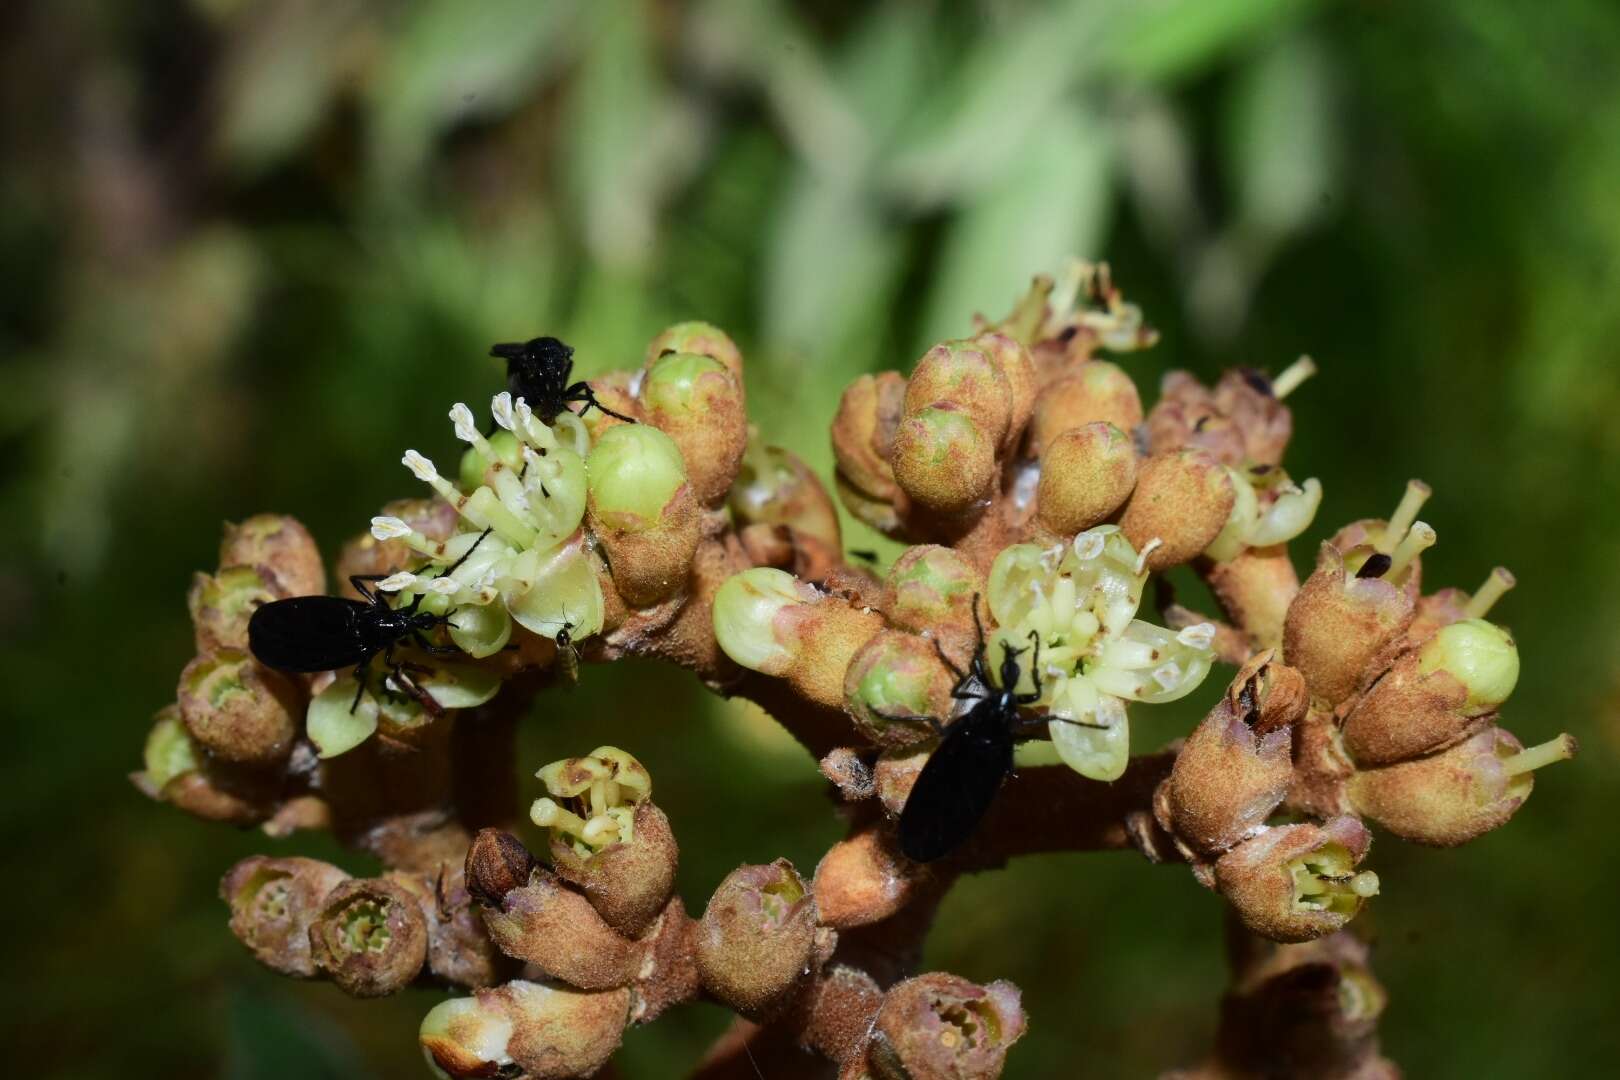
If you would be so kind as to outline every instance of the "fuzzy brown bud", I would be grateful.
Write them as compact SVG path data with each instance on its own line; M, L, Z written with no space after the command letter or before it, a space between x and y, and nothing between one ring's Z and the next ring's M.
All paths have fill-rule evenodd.
M1139 553L1146 553L1146 568L1156 572L1191 561L1204 551L1226 525L1237 495L1231 472L1202 450L1186 450L1148 458L1142 465L1134 492L1119 523L1123 532Z
M410 894L422 910L427 929L427 968L437 980L452 985L474 988L492 986L499 982L504 974L516 974L517 964L497 949L484 928L479 906L467 888L463 868L447 861L432 873L390 872L386 878Z
M1017 987L1000 980L983 987L948 973L928 973L900 982L887 991L875 1022L866 1060L873 1075L881 1080L990 1080L1001 1075L1008 1049L1024 1034L1027 1024Z
M698 354L722 362L741 386L744 380L742 355L735 342L721 329L709 323L700 321L688 321L671 325L652 339L646 350L644 368L650 368L659 358L672 353Z
M1349 780L1348 795L1357 810L1398 836L1411 841L1436 846L1457 846L1504 824L1528 798L1534 785L1533 770L1575 756L1575 740L1566 734L1527 750L1509 732L1491 725L1440 753L1383 767L1357 771Z
M333 980L344 991L356 997L376 997L395 993L416 979L427 959L427 929L421 906L408 890L387 879L350 879L337 886L323 901L321 912L309 930L312 956L318 970Z
M937 655L934 643L916 634L895 630L883 630L872 637L852 658L845 675L846 708L863 735L875 745L889 747L912 745L930 737L934 731L924 718L946 717L952 704L950 693L956 680Z
M1224 854L1215 864L1216 889L1230 902L1245 926L1274 942L1296 942L1318 938L1342 928L1379 889L1376 874L1355 871L1371 843L1370 833L1354 816L1340 816L1321 825L1303 824L1269 827Z
M629 839L592 851L577 846L555 829L549 850L556 874L580 889L608 924L627 937L639 937L664 909L672 894L678 859L678 846L666 815L652 803L644 800L635 805Z
M1023 345L1005 334L986 333L973 340L973 344L983 350L1008 386L1009 418L1000 456L1007 457L1017 448L1033 415L1038 391L1038 376L1031 356Z
M1064 432L1094 422L1107 422L1129 435L1143 421L1143 412L1139 394L1133 379L1116 365L1105 361L1087 361L1072 373L1056 379L1041 388L1030 427L1028 450L1034 457L1043 455L1047 446Z
M543 869L535 872L527 885L508 891L500 908L485 906L484 920L491 937L505 954L535 965L543 974L582 989L597 990L629 985L633 980L642 956L638 946L609 927L584 895L568 887L559 877Z
M450 999L434 1007L423 1020L418 1037L429 1062L440 1074L455 1078L522 1077L528 1080L561 1080L592 1075L605 1065L620 1046L633 995L627 988L600 992L582 992L552 983L517 980L493 989L478 991L473 997Z
M1332 706L1353 693L1370 661L1412 620L1413 604L1405 591L1378 577L1353 576L1347 572L1342 555L1329 544L1323 544L1316 569L1306 581L1289 608L1284 623L1284 658L1304 675L1313 700Z
M899 373L891 371L857 377L844 391L831 428L832 444L841 480L871 499L883 503L891 501L899 491L890 462L895 431L901 417L907 382Z
M986 589L985 577L974 565L953 549L937 545L919 545L908 548L891 566L887 581L884 609L896 626L918 632L931 632L937 635L967 637L973 635L973 604L975 596L982 596Z
M1137 452L1129 437L1112 424L1100 421L1073 428L1048 441L1042 452L1040 477L1037 488L1036 513L1042 525L1057 536L1072 536L1110 518L1128 499L1136 483L1138 468Z
M349 877L341 868L309 858L252 856L235 864L220 881L220 897L231 907L230 930L266 966L280 973L307 978L314 975L316 970L311 951L310 928L320 913L325 897Z
M1254 658L1237 676L1226 695L1194 731L1178 755L1167 783L1164 804L1169 819L1160 823L1195 850L1215 856L1262 827L1266 819L1283 800L1293 776L1291 725L1303 715L1305 703L1298 674L1274 661L1269 650Z
M274 764L286 759L297 735L302 712L299 693L289 681L277 673L258 664L247 653L229 648L202 653L183 668L178 685L178 702L185 727L197 744L209 753L225 761L248 764Z
M495 828L483 828L475 837L467 852L464 870L468 892L479 902L498 909L512 890L528 885L537 862L527 848L511 833Z
M1012 417L1011 387L999 364L993 361L990 351L971 341L954 341L933 346L917 363L907 383L903 407L905 416L909 418L936 404L949 402L972 417L979 430L996 447L1002 446Z
M196 646L200 653L225 648L244 650L248 646L247 623L258 606L292 594L282 591L266 570L250 565L227 565L214 574L195 573L187 598L188 609L193 623Z
M915 896L917 882L909 863L898 855L887 830L876 826L865 828L830 848L816 869L813 885L816 907L823 925L843 930L878 922L896 913Z
M737 475L748 440L748 427L740 381L721 361L691 353L671 353L654 360L645 371L638 393L648 422L667 433L680 449L695 496L706 505L715 505L725 497Z
M791 863L782 858L768 865L745 865L730 873L713 894L702 917L697 936L697 962L703 984L712 995L744 1016L759 1019L783 1005L806 974L816 939L816 913L814 901Z
M325 592L326 580L324 564L318 547L305 526L296 518L286 515L265 513L252 516L239 523L226 524L219 554L220 567L252 566L269 575L277 588L277 596L319 595Z
M997 476L995 454L999 436L986 429L964 406L950 401L939 401L906 415L895 432L892 462L895 479L911 500L933 512L950 515L963 513L988 498Z

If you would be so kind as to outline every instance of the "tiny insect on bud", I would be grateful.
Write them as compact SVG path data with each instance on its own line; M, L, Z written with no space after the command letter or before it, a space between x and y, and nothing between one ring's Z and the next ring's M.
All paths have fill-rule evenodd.
M1043 449L1036 504L1039 521L1051 532L1066 539L1111 517L1128 500L1137 480L1137 453L1129 437L1112 424L1100 421L1073 428L1048 441Z
M179 679L178 696L181 715L189 734L208 752L226 761L247 764L271 764L286 760L298 732L299 694L290 682L277 673L259 665L246 653L231 649L221 649L199 655L184 668Z
M439 1077L468 1078L518 1076L533 1080L562 1080L593 1075L606 1064L620 1045L632 998L628 989L584 993L551 982L515 980L493 989L479 990L473 997L448 999L431 1009L420 1024L419 1039L430 1068Z
M711 898L700 923L696 941L698 968L704 987L718 999L745 1016L759 1020L781 1006L805 977L816 939L816 904L790 862L780 859L769 865L741 866L726 877Z
M321 912L309 930L312 956L318 970L332 979L344 991L356 997L376 997L395 993L415 980L427 960L427 930L421 906L409 892L387 879L350 879L341 883L323 900Z
M1024 1034L1027 1024L1017 987L1000 980L982 987L954 975L929 972L898 983L885 993L867 1052L867 1064L877 1080L917 1080L922 1077L967 1080L990 1080L1001 1075L1007 1052Z
M1227 523L1237 494L1230 472L1202 450L1186 450L1148 458L1141 468L1136 486L1119 525L1134 547L1141 552L1154 538L1163 541L1147 559L1147 569L1157 572L1190 561L1204 551Z
M281 590L278 579L271 579L267 570L251 565L226 565L213 575L196 573L186 599L194 627L196 647L201 652L218 649L245 649L247 645L247 624L257 607L288 594Z
M963 406L945 400L912 412L901 421L895 432L892 461L896 481L912 500L932 511L946 515L962 513L988 498L996 478L996 436L985 430Z
M1222 856L1215 864L1216 889L1227 898L1244 924L1256 933L1276 942L1308 941L1341 929L1379 889L1378 877L1370 871L1356 871L1370 844L1370 832L1354 817L1342 816L1320 825L1303 824L1268 827Z
M1413 842L1444 847L1461 845L1505 823L1523 804L1533 790L1535 769L1574 757L1578 745L1567 733L1527 750L1507 731L1492 725L1439 753L1374 769L1359 770L1349 779L1348 794L1356 809L1396 835Z
M649 423L667 433L678 447L698 501L711 506L724 498L736 477L749 438L741 384L724 364L707 356L672 352L653 361L643 375L639 393Z
M277 597L322 594L325 590L325 568L319 549L305 526L293 516L275 514L257 514L239 523L226 525L219 552L219 566L224 567L251 566L270 576Z
M1129 435L1143 422L1143 410L1135 382L1118 365L1105 361L1088 361L1074 371L1048 383L1040 389L1029 431L1029 452L1036 456L1043 456L1047 447L1064 432L1095 422L1106 422Z
M220 882L220 896L231 909L230 929L263 965L281 973L307 978L317 973L311 950L310 928L321 913L325 898L349 876L340 868L309 858L253 856L236 863Z

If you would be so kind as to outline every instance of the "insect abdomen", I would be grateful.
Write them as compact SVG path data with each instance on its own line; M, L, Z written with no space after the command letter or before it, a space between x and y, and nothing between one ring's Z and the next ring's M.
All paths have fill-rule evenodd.
M249 649L262 664L279 670L302 673L318 672L356 664L368 654L363 636L358 631L362 614L368 607L364 602L329 596L304 596L275 601L259 607L250 618L248 629Z

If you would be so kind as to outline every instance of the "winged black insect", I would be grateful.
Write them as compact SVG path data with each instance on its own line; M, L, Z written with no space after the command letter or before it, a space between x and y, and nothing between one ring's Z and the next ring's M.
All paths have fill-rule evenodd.
M616 412L601 404L587 380L569 381L573 366L573 348L554 337L539 337L526 342L500 343L491 347L489 355L507 360L508 387L514 399L521 397L542 421L549 424L573 402L582 402L581 413L593 407L620 420L635 422L634 418Z

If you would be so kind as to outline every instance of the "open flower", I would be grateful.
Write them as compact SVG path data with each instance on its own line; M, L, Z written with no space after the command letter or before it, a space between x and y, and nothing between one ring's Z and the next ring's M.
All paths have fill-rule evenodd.
M1048 730L1061 758L1083 775L1100 780L1118 779L1130 756L1126 701L1163 704L1194 691L1211 669L1214 626L1202 623L1177 632L1135 619L1147 577L1144 554L1137 552L1116 525L1103 525L1078 534L1072 543L1047 549L1025 544L1008 547L996 558L989 576L988 603L998 627L994 637L1005 648L1026 648L1039 641L1040 706L1054 719ZM1025 669L1023 691L1034 691L1036 667Z

